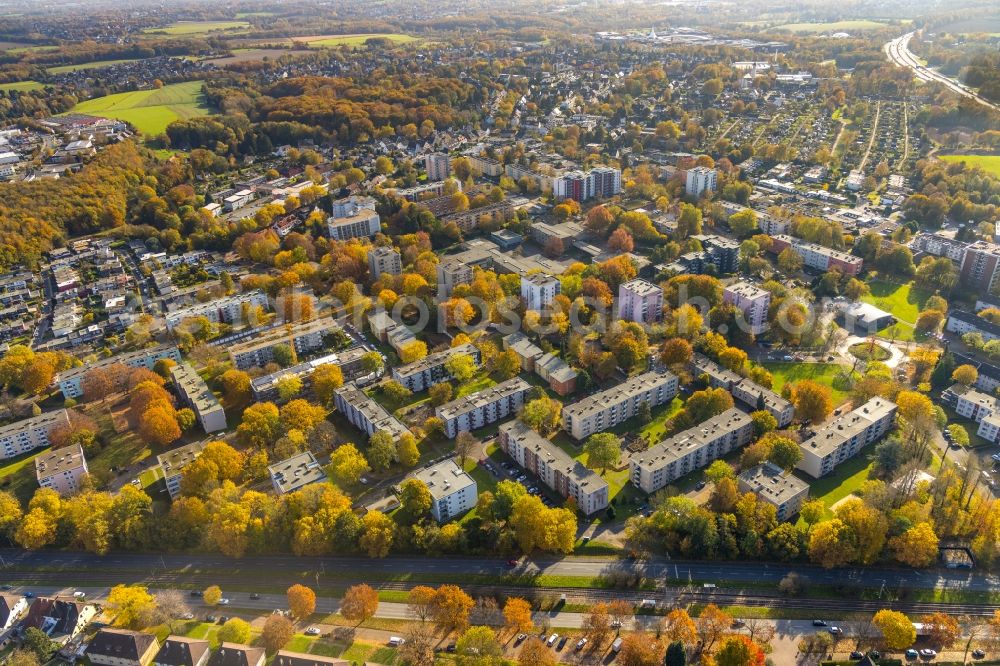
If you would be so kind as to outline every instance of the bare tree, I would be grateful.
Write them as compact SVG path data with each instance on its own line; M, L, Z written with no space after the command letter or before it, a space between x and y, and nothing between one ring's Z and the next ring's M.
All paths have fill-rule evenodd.
M489 626L499 626L503 624L500 608L495 598L490 596L478 597L474 606L469 615L469 623L472 625Z
M877 629L872 621L873 617L872 613L855 613L848 616L844 622L847 632L855 637L855 648L860 651L866 646L873 645L879 637L881 632Z
M776 630L774 626L770 621L759 618L747 618L744 625L749 634L750 639L762 645L769 643L774 637Z
M405 641L400 647L397 655L402 664L409 666L419 666L435 662L434 649L431 638L431 634L418 624L410 624L405 635Z
M460 465L464 466L466 461L480 443L478 439L468 431L461 431L455 439L455 450L460 460Z

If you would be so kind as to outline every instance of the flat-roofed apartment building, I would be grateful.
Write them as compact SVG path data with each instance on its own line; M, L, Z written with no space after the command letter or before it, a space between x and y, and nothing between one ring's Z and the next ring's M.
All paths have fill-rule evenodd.
M776 516L778 520L785 521L797 514L809 495L809 484L769 462L767 462L744 471L738 477L738 485L740 492L752 492L760 499L776 507Z
M532 387L519 376L511 379L439 406L435 410L435 415L443 421L445 434L453 440L461 431L471 431L496 422L509 415L516 413L524 404L526 396Z
M395 380L413 392L420 392L427 389L436 384L446 381L450 381L453 377L446 367L447 361L451 358L463 354L471 357L478 368L480 364L481 354L473 344L463 344L455 347L430 354L419 360L401 367L394 367L392 373Z
M769 251L777 255L785 249L789 247L803 258L804 266L821 271L827 271L834 268L847 275L857 275L863 267L863 259L859 257L784 234L780 234L772 237L772 241Z
M183 307L167 313L165 317L168 330L172 331L187 318L204 317L214 323L237 323L243 321L245 308L260 307L266 310L268 306L267 296L261 290L256 290L249 292L225 297L206 302Z
M37 480L40 487L53 489L62 495L71 495L80 489L82 479L89 471L84 453L81 445L77 444L39 454L34 460Z
M68 427L70 423L68 414L65 409L59 409L0 427L0 459L12 458L29 452L35 449L42 448L50 445L49 436L52 430L58 427Z
M469 474L459 467L453 459L449 458L409 474L407 478L418 479L426 485L432 497L431 514L437 522L443 523L470 510L476 505L478 498L477 483Z
M598 474L574 459L560 447L548 439L543 437L520 420L515 420L500 426L499 441L501 448L516 461L520 467L537 475L547 486L564 498L573 497L581 511L589 516L606 508L609 500L609 488L607 482Z
M339 367L345 381L351 381L364 374L362 360L369 350L362 346L358 346L330 354L264 375L252 379L251 388L256 401L279 401L278 382L287 377L294 377L302 381L304 390L309 390L313 373L320 366L331 364Z
M663 318L663 291L660 287L642 279L635 279L621 284L618 291L618 318L625 320L643 323L653 323Z
M377 431L388 431L396 440L409 430L404 425L392 416L378 403L353 383L349 383L336 390L334 396L336 407L354 426L366 433L369 437Z
M748 282L739 282L724 287L723 302L731 304L742 312L744 321L748 326L751 333L758 335L766 329L768 311L771 300L771 295L768 291Z
M165 358L172 359L176 364L181 362L180 350L174 345L160 345L160 346L143 349L97 360L78 367L67 370L59 374L56 380L64 397L76 399L83 397L82 382L86 374L96 369L106 368L116 364L121 364L133 369L141 367L152 370L156 362Z
M323 345L323 336L340 328L331 318L321 318L282 326L268 331L261 335L235 344L228 349L235 368L244 370L254 367L262 367L273 360L274 347L280 344L288 344L299 354L320 349Z
M562 428L578 440L582 440L594 433L604 431L617 425L638 414L639 406L645 401L652 408L667 403L676 396L678 389L678 377L669 371L650 371L632 378L615 387L599 392L575 403L565 406L562 412Z
M218 399L201 376L187 363L182 363L171 368L173 383L183 403L194 411L201 428L208 433L227 429L227 422L224 410Z
M195 460L201 454L205 447L205 442L196 442L173 449L156 457L164 476L165 486L172 501L179 496L181 480L183 469Z
M942 401L951 405L959 416L978 422L977 434L987 440L996 443L1000 438L1000 400L992 395L986 394L960 384L955 384L942 393Z
M794 418L794 406L779 394L719 365L704 355L696 353L692 358L690 365L692 373L695 377L706 375L712 388L722 388L730 392L732 396L753 410L764 409L773 415L781 428L788 426Z
M368 253L368 258L370 275L373 280L378 278L383 274L398 275L402 273L402 262L400 253L392 247L381 246L377 246L370 249Z
M796 467L817 479L832 471L838 465L850 458L867 445L884 437L894 427L894 418L897 408L895 403L877 396L851 412L837 417L799 445L804 457Z
M318 462L312 452L306 451L269 466L268 470L275 492L280 495L293 492L313 483L321 483L326 481L327 477L322 467Z
M680 433L672 436L644 452L633 455L630 461L630 477L633 485L648 493L654 493L686 474L704 467L728 453L748 443L753 436L753 422L749 415L738 409L732 408Z
M367 197L352 196L348 198L333 202L331 215L327 221L329 236L336 240L347 240L354 238L373 237L381 230L380 217L376 210L376 203L374 199Z

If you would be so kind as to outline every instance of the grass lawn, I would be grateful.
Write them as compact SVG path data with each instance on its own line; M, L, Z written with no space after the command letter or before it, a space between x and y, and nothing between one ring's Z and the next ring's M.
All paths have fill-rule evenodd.
M94 61L85 63L66 65L49 68L47 71L50 74L58 74L89 69L93 69L131 62L137 62L139 59L119 59L117 60Z
M145 34L165 34L177 36L182 35L192 35L205 34L214 31L241 31L249 28L250 24L245 21L180 21L165 27L144 29Z
M0 490L9 491L23 502L27 502L31 497L34 491L38 487L35 472L33 461L39 454L48 452L48 449L42 449L25 454L16 458L3 461L4 463L0 468Z
M0 84L0 91L11 91L24 92L36 90L40 90L44 88L44 84L30 80L11 83L6 83Z
M794 474L810 484L810 497L822 500L826 506L828 514L832 515L830 509L835 503L856 492L869 477L874 463L870 458L873 453L873 447L867 447L854 456L835 468L831 474L817 480L797 470Z
M890 313L900 321L911 325L915 324L921 310L932 293L914 286L912 283L899 284L878 280L869 282L871 293L865 296L862 300Z
M362 663L373 662L381 664L392 664L396 656L396 649L367 642L355 641L340 657L352 663Z
M773 377L773 389L780 394L782 387L787 383L808 379L830 387L835 406L845 402L849 393L843 382L843 373L847 371L837 364L784 362L769 362L763 364Z
M869 30L883 28L887 25L881 22L864 19L859 20L846 20L830 22L815 22L791 23L777 26L773 29L801 33L810 33L833 32Z
M939 158L948 162L965 162L968 167L979 167L996 177L1000 177L1000 155L938 155Z
M479 371L467 382L459 385L455 391L452 399L457 399L476 392L487 389L498 384L484 371Z
M409 43L420 40L419 38L408 35L397 33L373 33L369 34L358 34L331 36L325 36L317 39L303 38L311 47L317 47L321 48L328 47L350 46L356 48L364 45L367 40L373 38L387 39L397 44ZM298 42L301 38L296 38Z
M209 107L201 91L202 81L192 81L167 85L160 89L144 90L115 94L85 101L73 107L69 112L116 118L128 122L146 135L155 135L163 132L169 123L177 120L208 114Z

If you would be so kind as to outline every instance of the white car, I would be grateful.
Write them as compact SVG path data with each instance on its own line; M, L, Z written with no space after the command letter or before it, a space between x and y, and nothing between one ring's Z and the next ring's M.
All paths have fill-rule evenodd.
M83 591L77 591L73 593L74 598L79 599L83 599L86 595Z
M189 612L184 614L181 617L181 619L186 620L193 620L195 616L194 615L194 614Z
M226 598L221 598L218 603L219 605L226 606L230 604L230 599Z
M558 633L554 633L547 639L546 644L550 647L552 647L558 639L559 638L559 634Z
M831 626L828 630L830 634L835 635L839 635L843 634L843 630L839 627L835 626Z
M937 654L936 650L929 649L921 649L919 652L921 657L930 658L934 658Z
M318 636L321 632L319 628L315 627L310 627L305 630L305 635L312 636Z

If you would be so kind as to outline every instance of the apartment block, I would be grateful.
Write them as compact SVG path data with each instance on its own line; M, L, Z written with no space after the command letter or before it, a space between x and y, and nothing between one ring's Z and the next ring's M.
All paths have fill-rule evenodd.
M467 284L471 283L473 276L473 267L456 259L444 258L437 266L438 297L443 299L449 297L456 286L462 284Z
M70 398L77 399L83 396L82 382L87 373L96 369L102 369L115 364L121 364L131 368L143 367L152 370L156 362L165 358L171 359L176 363L181 363L181 355L179 349L172 345L161 345L101 359L61 372L56 379L64 398Z
M969 243L937 234L927 233L920 233L911 241L910 246L913 250L936 256L942 256L947 257L961 266L963 262Z
M633 484L647 493L654 493L692 471L705 467L715 460L748 443L753 435L753 423L749 415L739 409L733 408L708 419L700 424L670 437L644 452L633 455L630 462L630 477Z
M197 317L204 317L214 323L239 323L244 321L244 312L249 308L258 306L266 310L268 306L268 298L260 289L245 293L226 297L177 309L166 314L165 319L168 330L172 331L184 320Z
M80 488L83 477L89 473L87 462L81 445L78 444L46 452L39 455L34 459L35 464L36 478L40 487L56 490L60 495L68 495L76 493Z
M987 440L996 443L1000 438L1000 400L992 395L980 392L970 387L966 387L960 384L955 384L943 392L941 397L943 402L952 406L956 413L960 416L978 423L977 434Z
M501 341L505 350L513 350L520 360L522 370L529 372L535 371L535 364L537 360L544 356L544 351L532 342L525 333L518 331L505 336Z
M521 277L521 296L524 301L527 310L543 310L551 304L554 298L561 290L561 284L559 280L551 276L539 272Z
M976 314L958 310L953 310L948 313L945 330L960 336L970 333L979 333L985 341L1000 339L1000 326Z
M690 365L691 372L696 378L706 376L711 388L723 388L752 411L763 409L772 414L778 422L778 427L784 428L792 422L794 415L794 406L779 394L721 366L702 354L696 353L692 358Z
M753 334L758 335L767 329L767 317L771 299L771 293L748 282L738 282L724 287L723 301L733 305L743 313L744 320Z
M587 172L575 171L565 173L553 180L553 194L558 199L572 199L581 202L596 198L605 198L617 195L621 192L621 170L609 167L597 167Z
M86 647L85 653L90 663L102 666L147 666L152 662L160 647L157 638L152 634L121 629L104 628L97 632Z
M770 214L758 212L757 214L758 226L762 233L772 236L787 234L791 228L791 224L790 220L770 215Z
M462 431L471 431L498 421L517 412L524 405L527 394L532 387L519 377L514 378L439 406L435 410L435 414L444 424L444 431L448 438L453 439Z
M512 202L506 200L486 206L451 213L441 216L442 225L454 222L462 232L469 232L485 225L498 225L511 219L514 213L514 206Z
M1000 279L1000 246L986 241L976 241L966 247L959 272L962 285L984 293L993 291Z
M338 410L356 427L370 437L374 433L380 431L388 431L396 440L409 430L404 425L392 416L378 403L352 383L346 384L335 392L335 404Z
M400 275L402 272L402 262L400 253L392 247L382 246L374 246L368 253L368 260L371 279L377 279L383 274Z
M862 448L884 437L894 426L894 418L897 408L895 404L883 398L876 397L854 410L836 418L831 422L817 430L814 434L799 445L804 457L796 467L817 479L832 471L838 465L857 454Z
M619 319L643 323L652 323L662 319L663 311L663 290L658 286L641 279L634 279L620 285L618 292L618 315Z
M275 492L280 495L294 492L310 484L327 482L327 476L311 451L306 451L269 466L268 471Z
M425 156L424 160L427 176L429 181L441 181L446 179L450 176L451 170L451 157L445 153L433 153Z
M638 414L640 406L644 401L651 408L667 403L676 396L678 389L678 377L667 371L660 372L650 371L632 378L617 386L594 394L575 403L565 406L562 413L562 428L578 440L582 440L594 433L609 429Z
M331 364L339 367L346 383L356 379L364 374L362 360L369 350L361 346L357 346L342 351L333 353L264 375L252 379L251 388L255 400L260 402L267 401L275 402L279 400L278 383L286 377L294 377L302 381L303 389L307 391L311 388L311 379L315 370L321 366Z
M42 448L50 445L49 435L52 430L58 427L69 427L70 421L66 409L59 409L0 427L0 459L12 458L29 452L35 449Z
M607 507L609 490L607 482L597 473L587 468L548 439L541 436L520 420L515 420L501 425L499 432L499 445L522 468L536 475L550 488L564 498L573 497L581 511L587 515L591 515Z
M503 166L498 160L484 156L474 155L467 155L473 170L484 176L494 178L498 178L504 173Z
M225 430L227 426L226 416L223 408L219 401L202 377L198 374L190 364L182 363L171 368L171 373L174 386L183 404L192 409L196 416L200 426L207 433Z
M825 272L834 269L848 275L856 275L861 271L863 264L862 258L858 257L797 238L782 234L773 237L769 251L777 255L786 248L790 248L801 256L805 267Z
M700 166L687 170L686 174L685 193L689 196L699 198L707 191L716 191L717 187L717 170L706 167Z
M550 388L561 396L567 396L575 391L578 373L561 358L552 352L543 355L536 360L534 367L536 373L540 378L549 383Z
M329 236L336 240L347 240L353 238L373 237L381 230L380 217L376 211L376 203L374 199L367 197L352 196L345 199L333 202L331 215L327 221Z
M809 496L809 484L769 462L767 462L742 472L738 477L738 488L741 493L752 492L761 500L773 505L776 509L776 516L779 521L785 521L796 515Z
M173 449L156 457L164 476L165 486L172 501L180 495L181 478L183 470L201 454L205 446L205 442L196 442Z
M450 458L408 474L408 478L418 479L426 485L432 497L431 514L437 522L443 523L463 514L475 507L478 500L478 490L476 481Z
M430 354L419 360L401 367L396 367L392 369L393 378L407 388L414 392L421 392L440 382L449 381L453 378L446 366L447 361L452 357L464 354L470 356L477 367L480 365L481 355L478 349L472 344L464 344L455 347Z
M298 355L323 348L325 335L340 328L330 317L292 323L268 331L262 335L235 344L229 347L229 354L236 368L243 370L255 367L262 367L273 361L274 347L282 343L293 348Z

